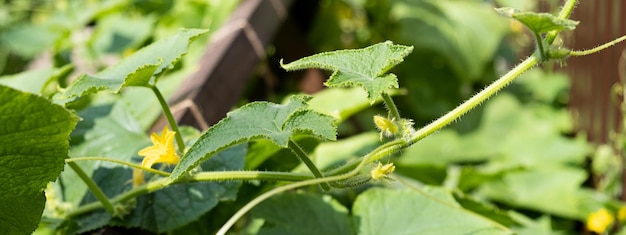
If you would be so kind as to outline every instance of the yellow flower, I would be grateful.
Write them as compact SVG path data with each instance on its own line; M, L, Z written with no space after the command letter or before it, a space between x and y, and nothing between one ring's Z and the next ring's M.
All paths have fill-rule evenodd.
M139 151L137 155L144 156L144 158L141 165L147 168L151 168L155 163L177 164L180 159L176 152L174 147L173 142L175 136L175 132L170 131L167 126L165 126L160 136L154 133L150 136L153 143L153 145L145 148ZM139 169L135 169L133 172L133 185L137 186L143 183L143 171Z
M370 174L372 179L376 180L384 178L388 178L386 177L395 170L395 165L394 167L393 163L390 163L383 165L379 161L378 164L375 168L371 170Z
M618 211L617 213L617 217L619 221L626 221L626 206L621 206Z
M392 120L390 120L384 117L375 114L374 118L374 122L376 126L380 131L380 139L382 142L383 136L391 137L398 133L399 132L399 128L396 123L395 125L393 118Z
M603 233L613 222L613 217L605 208L601 208L601 209L597 211L592 213L588 216L586 225L589 230L598 233Z

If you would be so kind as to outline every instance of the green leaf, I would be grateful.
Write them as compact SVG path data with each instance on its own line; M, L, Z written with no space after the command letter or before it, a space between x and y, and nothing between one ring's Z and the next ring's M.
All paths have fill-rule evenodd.
M227 117L207 130L191 148L186 153L173 171L170 177L176 181L200 162L206 160L221 150L238 143L260 139L267 139L279 146L286 148L289 140L294 134L309 134L321 139L336 140L336 128L332 117L307 109L306 101L311 97L299 96L292 96L286 104L277 104L266 102L258 102L250 103L234 111L228 113Z
M265 223L258 233L260 235L307 235L330 234L355 234L348 216L348 210L328 195L323 196L303 193L285 193L271 198L254 208L251 213L253 217L265 219Z
M413 46L394 45L390 40L361 49L343 50L322 53L300 59L284 65L281 60L281 66L288 71L299 70L311 68L319 68L333 71L333 73L325 84L329 87L348 87L359 86L367 91L367 97L370 103L374 103L376 99L380 97L382 93L391 88L398 88L398 82L395 74L387 73L389 69L402 62L404 58L413 50Z
M521 171L507 173L498 180L483 183L480 188L480 195L490 199L518 207L536 210L569 218L580 219L584 219L587 215L587 211L580 211L586 201L580 191L581 184L586 180L587 176L583 169L568 167L551 167L542 169L532 169Z
M60 102L66 102L72 98L84 96L102 90L107 90L117 93L123 88L127 86L148 86L155 83L152 78L155 78L160 74L174 66L181 58L187 52L189 44L198 37L207 32L206 30L194 29L182 29L176 34L164 39L158 41L140 50L116 64L94 75L84 75L80 77L67 88L66 91L57 98Z
M43 193L42 193L48 182L55 180L61 172L68 154L69 144L69 134L76 124L77 117L62 107L51 103L42 97L22 92L0 85L0 137L0 187L3 191L0 195L0 234L27 234L32 232L36 227L40 219L45 200Z
M437 188L427 188L426 192L409 190L394 190L379 188L373 188L358 196L353 206L354 221L358 228L357 234L365 235L372 234L469 234L513 234L510 230L489 219L465 210L457 204L449 193Z
M548 13L522 12L516 9L508 7L503 8L497 8L496 10L498 13L508 17L514 18L529 28L533 32L539 34L546 33L555 30L559 31L566 30L574 30L579 23L580 22L567 19L562 19Z

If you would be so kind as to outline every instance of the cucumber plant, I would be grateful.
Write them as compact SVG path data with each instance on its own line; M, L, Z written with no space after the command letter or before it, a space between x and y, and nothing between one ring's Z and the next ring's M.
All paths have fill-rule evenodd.
M292 95L283 103L253 102L229 112L226 118L202 132L189 127L179 127L161 91L160 78L174 67L188 51L190 43L207 32L201 29L183 29L171 36L157 41L93 75L84 74L48 98L0 85L0 112L2 116L0 164L0 184L6 191L1 195L0 230L3 234L31 233L40 223L68 233L82 233L106 226L136 227L158 233L175 231L207 214L221 201L234 200L241 182L274 181L285 182L252 199L227 220L216 233L225 234L252 209L252 218L261 218L260 222L249 221L238 227L263 234L315 234L458 234L472 232L490 234L514 234L513 227L525 223L523 216L503 212L456 190L414 184L393 173L396 166L387 159L443 128L497 93L522 74L541 63L594 53L626 39L622 37L591 50L577 51L555 46L554 42L560 31L575 29L578 22L568 19L578 1L567 0L558 16L545 13L521 12L511 8L502 8L497 11L526 25L535 37L536 51L493 83L435 121L417 129L412 120L402 116L392 98L399 86L398 78L391 72L414 48L387 41L364 48L321 53L287 63L280 61L281 67L288 71L316 68L332 72L325 85L330 88L343 88L347 94L362 94L369 105L384 104L387 113L376 115L372 119L380 133L374 137L381 143L360 157L345 161L331 168L319 166L301 143L304 137L326 142L337 141L337 125L342 116L311 104L317 98L304 95ZM148 139L128 116L134 111L121 102L110 105L87 101L89 108L80 107L87 98L97 100L101 91L124 95L128 89L142 89L153 93L169 123L160 134L153 133ZM304 164L304 172L242 170L259 149L247 147L250 142L266 142L279 150L285 150ZM385 182L391 186L404 185L402 189L371 188L359 194L353 202L351 211L330 196L319 196L366 184L371 182ZM96 145L108 147L106 156L93 156L89 149ZM288 190L319 185L319 193L301 191L279 194ZM89 132L94 125L99 127L99 133ZM112 115L102 119L103 112ZM601 224L603 233L608 225ZM407 217L404 212L416 213Z

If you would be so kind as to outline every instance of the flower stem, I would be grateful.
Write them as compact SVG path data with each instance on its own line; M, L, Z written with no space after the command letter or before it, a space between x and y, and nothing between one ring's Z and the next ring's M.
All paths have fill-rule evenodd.
M184 155L185 147L185 145L177 124L166 101L160 91L156 86L157 85L151 85L150 87L153 92L157 98L163 110L163 112L170 126L175 133L175 136L178 147L179 155L182 156Z
M142 166L138 164L131 163L115 159L108 158L104 157L77 157L75 158L70 158L65 160L65 162L88 161L106 161L116 163L122 165L128 166L133 168L140 169L156 174L168 177L170 173L150 168L147 168Z
M397 107L393 101L393 100L390 95L384 92L382 94L382 98L384 103L388 110L391 117L398 121L402 118L401 117L397 108Z
M289 140L288 145L289 149L307 166L316 178L322 178L324 177L320 170L317 167L311 160L307 155L305 151L295 142L293 140ZM319 185L326 191L330 191L330 187L327 183L323 183Z
M613 40L604 44L591 49L579 51L571 51L569 55L572 56L582 56L592 54L608 48L611 46L612 46L625 40L626 40L626 35L625 35L621 37Z
M104 207L106 211L112 215L112 216L116 216L117 214L112 203L93 180L74 162L67 162L68 164L73 170L84 182L93 194Z

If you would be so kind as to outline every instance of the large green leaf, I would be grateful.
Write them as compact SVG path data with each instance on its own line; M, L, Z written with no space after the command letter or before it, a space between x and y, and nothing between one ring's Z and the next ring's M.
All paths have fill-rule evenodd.
M582 191L580 191L581 184L586 180L587 176L584 170L570 167L550 167L552 168L534 169L507 173L498 180L483 183L480 187L480 195L493 200L506 203L518 207L536 210L569 218L580 219L586 218L588 211L584 210L584 205L591 203Z
M70 99L90 94L100 90L108 90L116 93L126 86L148 86L155 83L154 78L174 65L180 60L183 55L187 53L188 47L191 42L198 37L207 32L206 30L194 29L182 29L176 34L164 39L158 41L140 50L116 64L94 75L83 75L70 85L63 94L58 97L59 102L66 102Z
M69 143L69 135L78 120L76 116L63 108L53 104L41 97L19 91L0 85L0 141L0 188L4 189L0 196L0 234L27 234L32 232L36 227L41 215L45 201L43 190L49 182L55 180L62 170L68 155Z
M227 117L207 130L191 148L186 153L173 171L170 177L175 180L180 178L199 163L209 158L221 150L238 143L259 139L267 139L282 147L287 147L289 139L295 134L301 133L310 135L327 140L336 140L336 128L332 117L307 109L306 101L310 98L303 96L292 96L286 104L277 104L266 102L256 102L248 104L234 111L228 113Z
M392 88L398 88L398 82L395 74L387 73L389 69L402 62L404 58L414 49L410 46L394 45L390 40L361 49L343 50L322 53L300 59L287 64L281 62L281 66L288 71L299 70L311 68L319 68L333 71L333 73L325 84L329 87L348 87L359 86L366 90L368 99L372 104L386 90Z
M323 196L311 194L299 193L286 193L271 198L254 208L251 213L253 217L264 219L264 224L258 234L261 235L307 235L330 234L355 234L348 216L348 210L329 196Z
M394 190L379 188L375 188L367 191L358 196L353 206L354 219L360 235L377 234L474 234L513 234L507 228L489 219L470 212L459 206L449 193L436 188L428 189L424 192L411 190Z
M495 9L500 14L516 19L526 26L533 32L539 34L548 32L554 30L573 30L577 26L579 22L567 19L562 19L548 13L522 12L516 9L508 7Z

